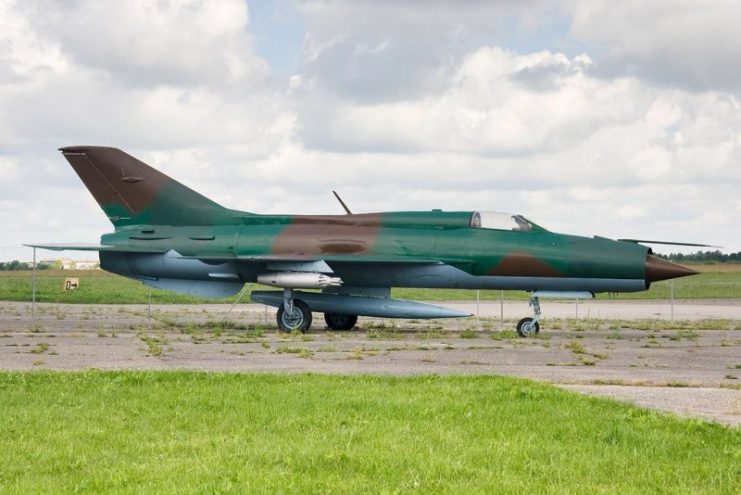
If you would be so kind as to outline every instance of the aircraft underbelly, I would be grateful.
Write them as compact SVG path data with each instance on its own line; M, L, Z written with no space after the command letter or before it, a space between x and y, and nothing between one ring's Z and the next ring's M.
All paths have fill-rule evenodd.
M100 251L101 268L110 272L138 280L149 286L173 291L184 294L208 297L227 297L237 293L243 287L243 283L237 273L233 262L229 262L214 264L208 264L198 260L188 259L183 259L173 252L162 254L154 253L150 254L126 252L108 252Z
M633 292L646 290L646 282L642 279L512 276L476 276L447 264L362 263L339 262L331 264L333 275L342 279L344 285L358 287L387 287L535 290L606 292ZM101 267L108 271L140 280L150 285L186 293L215 297L238 292L244 282L254 279L247 273L255 271L255 263L244 263L239 266L234 262L205 263L195 259L185 259L172 251L164 254L154 254L119 252L100 252Z
M645 279L621 279L599 278L512 276L480 276L472 275L452 266L443 264L429 265L393 265L375 264L371 266L364 266L357 264L333 264L336 276L340 276L346 285L365 287L451 288L468 289L541 290L603 292L633 292L647 290Z

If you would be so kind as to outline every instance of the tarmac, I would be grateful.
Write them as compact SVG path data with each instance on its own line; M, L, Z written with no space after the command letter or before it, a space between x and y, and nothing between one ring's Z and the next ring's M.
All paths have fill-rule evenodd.
M0 370L171 369L235 372L271 372L358 373L394 375L431 374L493 374L523 377L548 382L572 391L609 397L672 413L738 426L741 420L741 301L705 301L675 302L673 310L664 302L581 301L577 310L574 302L543 301L543 327L538 337L521 339L513 331L516 320L530 313L526 302L442 303L448 307L463 309L479 316L466 319L440 320L397 320L362 318L354 331L336 332L326 330L321 314L315 314L311 333L293 336L276 331L274 309L258 305L152 305L83 305L37 304L35 317L30 303L0 302Z

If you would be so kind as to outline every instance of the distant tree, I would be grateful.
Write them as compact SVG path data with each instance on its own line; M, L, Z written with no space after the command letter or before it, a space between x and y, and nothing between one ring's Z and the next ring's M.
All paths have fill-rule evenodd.
M21 262L17 260L14 260L9 262L0 262L0 271L13 271L28 270L33 268L31 263Z
M741 251L736 253L724 254L718 250L713 251L698 251L692 254L672 253L667 255L663 254L656 254L659 258L680 262L711 263L737 263L741 262Z

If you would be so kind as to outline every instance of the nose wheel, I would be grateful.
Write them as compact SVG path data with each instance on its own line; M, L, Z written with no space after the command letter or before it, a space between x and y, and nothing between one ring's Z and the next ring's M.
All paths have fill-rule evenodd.
M540 330L539 323L533 319L535 318L526 317L519 321L516 328L518 335L525 338L530 336L530 335L539 333Z
M534 317L527 317L520 320L517 325L516 330L519 336L525 338L540 332L539 320L541 313L538 296L532 296L528 304L533 307Z

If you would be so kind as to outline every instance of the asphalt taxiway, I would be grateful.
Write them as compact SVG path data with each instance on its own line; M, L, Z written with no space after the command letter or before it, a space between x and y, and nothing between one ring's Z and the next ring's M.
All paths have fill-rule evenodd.
M228 305L183 306L179 305L152 306L150 317L146 305L77 305L37 304L35 322L30 303L0 302L0 370L155 369L183 369L246 372L368 373L372 374L475 373L509 375L546 381L577 391L631 401L641 405L736 425L741 424L741 308L738 303L684 303L674 307L675 321L671 323L664 304L610 302L580 304L577 324L574 303L544 303L544 328L536 338L520 339L513 334L514 319L527 314L527 302L505 302L503 324L499 319L500 303L483 303L478 306L479 318L425 321L361 319L355 332L332 332L325 329L320 314L316 314L312 333L305 335L290 335L277 332L273 310L256 305L238 305L230 314ZM475 314L475 304L468 304L467 309ZM237 325L220 323L224 319Z

